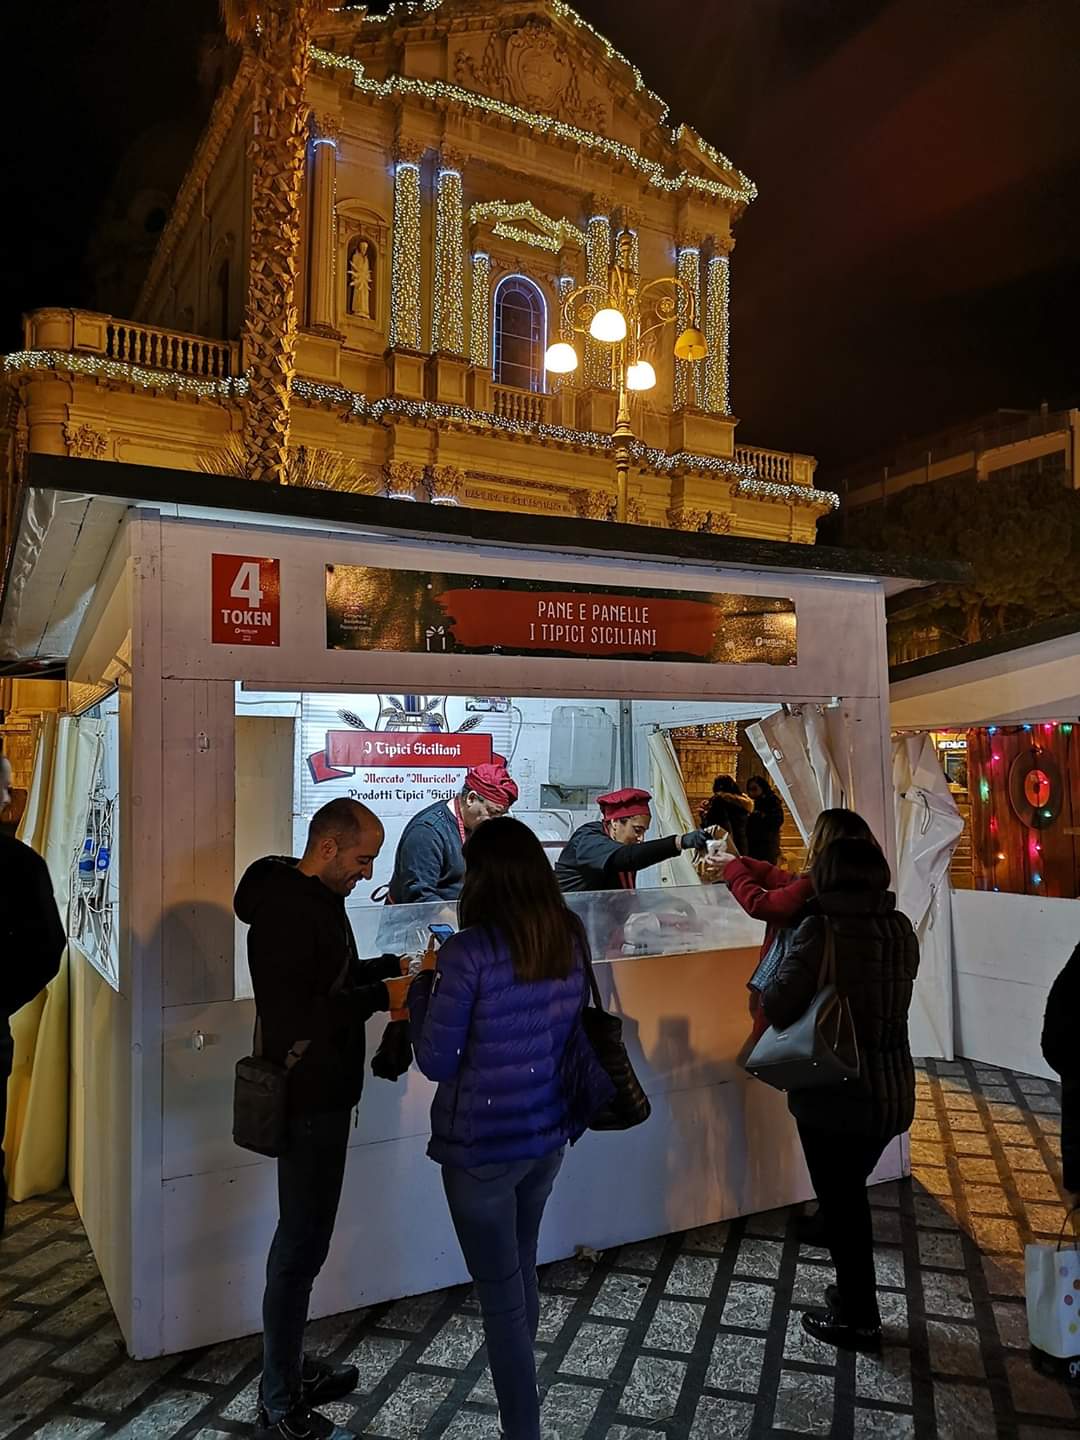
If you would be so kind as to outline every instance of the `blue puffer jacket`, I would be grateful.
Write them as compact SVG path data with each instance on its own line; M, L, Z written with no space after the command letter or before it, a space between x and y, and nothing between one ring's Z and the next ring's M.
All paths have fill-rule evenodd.
M544 1157L578 1136L583 1127L571 1121L560 1072L564 1051L584 1001L585 975L580 966L565 979L522 984L515 976L510 951L498 932L473 926L452 937L440 948L436 972L419 975L409 993L413 1045L419 1069L439 1084L431 1111L432 1136L427 1152L438 1164L466 1167Z

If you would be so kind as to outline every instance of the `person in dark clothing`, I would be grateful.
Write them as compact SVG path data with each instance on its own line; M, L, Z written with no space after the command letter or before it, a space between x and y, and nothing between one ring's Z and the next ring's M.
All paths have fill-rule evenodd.
M35 998L58 973L67 936L54 899L51 881L46 863L34 850L12 837L0 834L0 1235L4 1228L7 1197L3 1143L6 1119L8 1081L12 1073L14 1049L10 1020L16 1012ZM0 756L0 809L10 803L11 770L8 758Z
M1080 1050L1076 1044L1077 1020L1080 1015L1080 944L1078 944L1064 968L1055 980L1049 992L1042 1035L1042 1052L1047 1064L1060 1075L1062 1086L1061 1140L1063 1183L1073 1207L1080 1205Z
M278 1159L279 1220L269 1254L263 1305L263 1364L258 1429L281 1440L343 1440L347 1435L312 1407L350 1394L359 1380L356 1366L335 1366L304 1356L303 1338L312 1286L328 1254L344 1177L350 1114L361 1098L365 1061L365 1022L375 1013L404 1005L409 982L396 955L360 961L344 902L360 879L369 879L383 840L383 827L371 811L353 800L337 799L313 816L303 858L267 857L250 866L239 883L233 905L239 919L249 925L248 957L262 1036L262 1054L282 1064L290 1053L299 1057L289 1073L290 1137L288 1151Z
M637 872L672 858L682 850L706 851L709 834L703 829L692 830L681 836L674 835L651 841L644 840L651 823L650 794L643 790L629 788L597 797L603 819L583 825L574 832L560 853L555 866L556 877L562 891L635 889Z
M714 780L712 797L703 808L701 816L702 829L722 829L731 839L735 853L741 855L747 853L749 813L754 809L754 801L741 791L731 775L720 775Z
M784 818L783 805L765 776L756 776L747 782L747 793L753 802L753 810L747 821L747 844L745 853L751 858L776 866L780 853L780 839Z
M462 930L438 950L436 970L419 976L409 999L417 1063L425 1075L439 1082L432 1109L432 1134L427 1153L440 1165L451 1218L481 1306L491 1371L505 1440L541 1440L533 1343L538 1332L537 1241L543 1213L560 1169L566 1145L582 1135L588 1117L572 1115L563 1060L587 996L587 942L581 922L568 910L539 841L526 826L508 817L483 828L468 846L466 879L459 907ZM611 1098L611 1082L601 1073L604 1097Z
M908 1014L919 961L918 943L909 919L896 910L887 861L878 846L867 840L837 840L825 849L810 870L815 894L777 973L761 994L769 1023L783 1030L804 1015L818 991L829 932L835 945L836 987L850 1005L860 1056L860 1077L837 1085L789 1092L789 1108L794 1115L836 1270L836 1285L826 1291L826 1308L805 1311L801 1325L811 1336L844 1349L871 1351L881 1347L881 1320L877 1305L872 1226L866 1183L890 1139L909 1130L915 1110L915 1078L908 1037Z
M414 815L403 830L395 855L394 871L386 893L389 904L407 904L456 900L461 891L465 873L464 848L468 838L484 821L504 815L518 798L518 789L501 757L496 755L491 762L475 766L468 772L461 792L450 802L439 801Z

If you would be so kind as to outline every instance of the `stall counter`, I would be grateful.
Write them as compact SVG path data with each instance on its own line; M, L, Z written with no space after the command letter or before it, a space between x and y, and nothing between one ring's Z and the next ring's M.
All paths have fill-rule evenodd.
M812 1194L784 1096L744 1076L737 1059L748 1035L746 981L756 961L762 928L741 913L722 886L689 889L593 893L572 897L593 942L598 980L606 1006L622 1016L629 1053L654 1109L648 1123L625 1133L589 1133L569 1153L546 1216L539 1257L545 1262L568 1257L581 1247L598 1251L805 1200ZM249 1050L254 1018L250 1000L166 1011L165 1354L257 1332L265 1259L275 1222L275 1166L231 1142L232 1067ZM425 1156L432 1085L414 1069L396 1084L369 1076L352 1141L332 1255L315 1288L311 1315L331 1314L461 1283L468 1279L450 1225L437 1167ZM362 954L388 948L412 949L429 924L445 921L447 906L350 909ZM906 1171L906 1147L898 1140L885 1155L877 1179L895 1178ZM369 1055L377 1045L387 1019L378 1015L368 1028Z

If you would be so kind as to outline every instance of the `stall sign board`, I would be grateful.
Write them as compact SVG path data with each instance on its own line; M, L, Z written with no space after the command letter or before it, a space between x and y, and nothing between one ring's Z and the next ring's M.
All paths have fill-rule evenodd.
M342 730L331 730L326 735L326 756L330 766L342 768L394 768L467 769L492 761L492 743L490 734L461 734Z
M709 663L791 665L797 662L795 603L789 598L728 593L592 587L555 582L395 570L364 566L326 565L327 648L334 650L353 650Z
M213 553L212 558L212 643L239 646L280 646L280 563L278 559Z

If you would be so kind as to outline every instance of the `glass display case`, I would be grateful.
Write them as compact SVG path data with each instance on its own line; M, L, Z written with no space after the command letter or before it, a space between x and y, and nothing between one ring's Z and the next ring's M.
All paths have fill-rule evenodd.
M566 895L567 905L583 922L595 963L605 963L620 960L736 949L760 944L764 927L742 911L724 885L697 885L693 887L581 892ZM349 909L359 952L363 957L382 953L419 954L425 949L431 925L449 925L457 929L457 906L451 902Z

